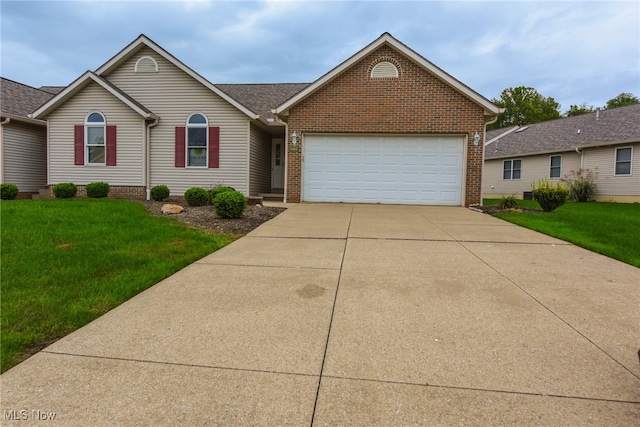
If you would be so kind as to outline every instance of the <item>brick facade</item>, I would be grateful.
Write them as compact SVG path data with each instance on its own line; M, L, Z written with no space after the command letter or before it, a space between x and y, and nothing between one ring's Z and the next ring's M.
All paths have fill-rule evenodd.
M305 133L356 133L436 135L458 135L467 136L466 163L465 205L480 203L483 141L474 147L472 138L476 132L482 135L484 127L484 112L483 108L402 54L387 45L383 45L363 58L341 74L289 110L288 126L287 202L299 202L301 197L301 158ZM370 69L382 60L392 62L398 70L399 78L370 78ZM298 147L292 149L290 136L295 131L298 136Z

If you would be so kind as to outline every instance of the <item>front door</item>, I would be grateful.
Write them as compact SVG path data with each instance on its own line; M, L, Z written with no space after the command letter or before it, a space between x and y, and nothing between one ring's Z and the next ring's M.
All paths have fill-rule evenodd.
M272 189L284 189L284 140L282 139L272 139L272 148L271 175L272 179L271 184Z

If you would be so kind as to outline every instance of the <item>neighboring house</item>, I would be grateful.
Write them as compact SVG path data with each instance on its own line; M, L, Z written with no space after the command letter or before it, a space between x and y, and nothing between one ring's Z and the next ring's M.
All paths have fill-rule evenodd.
M88 71L32 114L34 118L48 121L49 153L48 185L70 181L82 186L95 181L108 181L115 196L146 198L152 186L164 184L177 196L192 186L210 187L221 184L231 186L249 196L281 190L287 202L312 201L455 205L480 203L484 125L496 117L501 109L386 33L311 84L213 85L143 34L94 72Z
M597 173L594 199L599 201L640 202L640 104L606 110L598 110L592 113L533 124L502 129L487 132L483 181L483 196L488 197L499 197L507 195L522 197L531 190L532 183L545 178L555 184L573 171L588 169Z
M49 90L38 89L4 78L0 78L0 183L11 183L17 185L20 192L19 197L28 197L42 189L46 188L47 179L46 140L46 122L27 117L31 112L54 96L53 89Z

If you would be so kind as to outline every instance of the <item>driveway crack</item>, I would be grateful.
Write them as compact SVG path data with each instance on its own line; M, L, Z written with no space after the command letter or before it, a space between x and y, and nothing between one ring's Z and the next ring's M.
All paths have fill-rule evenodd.
M322 362L314 404L310 425L313 426L320 392L322 381L329 343L333 323L340 284L342 277L342 271L346 254L347 245L349 240L349 233L353 217L354 207L352 204L349 221L347 228L346 237L344 240L344 248L339 270L338 281L335 292L329 324Z

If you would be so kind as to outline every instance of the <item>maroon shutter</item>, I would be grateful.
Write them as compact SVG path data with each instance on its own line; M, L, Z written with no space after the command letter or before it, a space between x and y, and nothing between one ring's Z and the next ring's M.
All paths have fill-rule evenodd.
M111 125L106 127L106 166L116 166L116 125Z
M219 168L219 161L220 139L220 127L209 127L208 131L209 133L209 140L208 163L208 168Z
M175 167L185 167L185 149L186 131L186 127L175 127Z
M74 125L74 165L84 165L84 125Z

